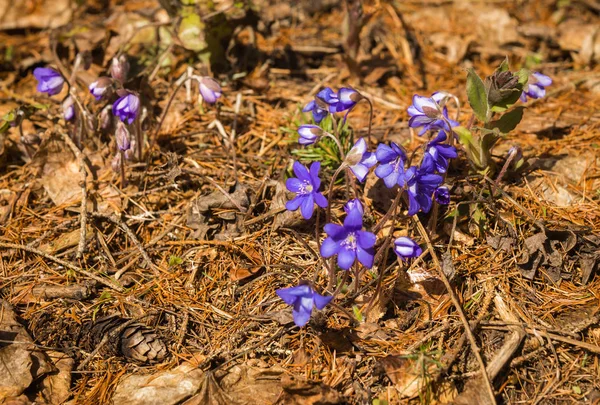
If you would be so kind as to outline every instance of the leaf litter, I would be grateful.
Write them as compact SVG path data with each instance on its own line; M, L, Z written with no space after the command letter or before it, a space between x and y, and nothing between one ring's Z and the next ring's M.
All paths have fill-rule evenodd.
M415 263L406 273L394 261L382 278L385 294L361 323L339 307L328 309L307 329L292 328L291 312L277 301L274 290L310 276L320 265L311 233L295 213L283 210L287 197L282 181L291 150L290 136L306 118L298 110L321 85L354 85L374 97L373 136L418 145L404 124L411 94L462 85L463 71L471 67L489 74L503 57L553 71L558 86L545 102L527 105L531 111L505 143L519 145L528 159L549 158L563 163L530 172L541 181L510 173L499 186L505 194L478 195L480 178L456 177L458 201L479 201L454 227L451 218L443 219L443 234L432 242L444 255L444 269L455 286L488 362L514 349L496 383L499 403L551 403L592 400L600 388L593 368L598 356L597 278L600 220L598 185L598 97L589 83L598 77L598 14L581 2L557 5L537 0L526 4L388 3L364 4L368 17L353 67L346 67L342 34L330 21L343 21L344 7L326 2L301 6L262 2L245 16L248 27L220 39L232 64L229 74L215 69L226 89L219 109L202 109L182 95L157 140L152 160L134 163L125 185L110 171L108 138L98 132L83 149L95 174L87 180L88 213L117 216L117 223L93 217L85 227L85 255L75 258L81 235L81 168L76 156L61 142L43 137L64 126L55 103L44 107L27 123L0 136L0 225L2 241L27 246L128 287L114 290L41 255L11 248L0 251L1 297L0 356L12 372L10 380L2 379L1 400L56 403L128 403L247 403L477 403L477 367L451 305L427 259ZM1 18L0 94L6 109L49 102L36 94L29 72L36 65L60 62L69 66L76 51L91 51L93 73L104 72L113 57L123 52L136 56L136 81L147 80L161 112L191 56L157 27L170 21L157 2L136 1L103 8L98 1L85 2L71 28L62 28L74 10L72 5L57 18L49 18L47 1L36 1L10 8ZM375 221L394 199L373 183L364 190ZM54 48L41 28L71 39ZM482 287L489 285L509 309L510 317L500 311L501 303ZM360 120L352 125L357 134L366 134ZM367 106L357 105L357 115L368 116ZM216 2L221 14L230 12L225 2ZM267 81L268 85L251 85L250 77ZM108 331L126 325L112 340ZM526 340L522 347L515 345L516 337ZM374 294L373 283L362 297ZM158 271L151 272L147 257Z

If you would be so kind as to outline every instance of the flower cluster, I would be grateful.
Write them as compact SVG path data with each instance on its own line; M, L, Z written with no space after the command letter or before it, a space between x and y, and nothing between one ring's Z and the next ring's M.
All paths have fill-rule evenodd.
M327 115L345 111L350 111L358 102L364 98L359 92L351 88L340 88L337 93L327 86L317 93L314 99L305 106L302 111L305 112L312 112L315 123L320 123Z

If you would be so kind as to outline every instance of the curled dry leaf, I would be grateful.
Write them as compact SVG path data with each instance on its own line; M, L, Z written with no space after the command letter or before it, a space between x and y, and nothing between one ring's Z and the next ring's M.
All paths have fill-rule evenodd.
M6 30L30 28L47 29L57 28L66 24L71 20L73 9L71 0L58 0L24 1L0 0L0 30Z

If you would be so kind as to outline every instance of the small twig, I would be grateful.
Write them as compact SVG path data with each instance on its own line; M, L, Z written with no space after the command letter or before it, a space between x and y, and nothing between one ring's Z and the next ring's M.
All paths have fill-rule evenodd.
M89 214L93 217L110 221L111 222L121 228L128 236L132 241L139 251L147 265L156 273L158 274L161 272L160 268L153 263L150 257L139 240L135 234L128 225L115 215L110 215L102 214L97 212L93 212Z
M0 248L9 249L17 249L26 251L38 255L55 262L71 270L88 277L106 286L119 292L123 292L124 288L112 281L112 280L100 277L83 269L61 259L32 247L10 243L0 242Z
M481 356L480 350L475 339L472 331L463 309L451 285L442 268L427 232L417 215L413 215L413 219L417 226L420 234L426 242L432 258L437 269L440 277L445 286L456 309L460 317L464 327L473 352L480 367L482 377L489 395L489 398L492 404L496 404L495 393L485 367L485 364Z

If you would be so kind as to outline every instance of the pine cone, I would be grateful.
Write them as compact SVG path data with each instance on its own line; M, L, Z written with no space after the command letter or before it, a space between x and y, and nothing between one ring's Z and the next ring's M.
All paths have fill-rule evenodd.
M133 323L127 326L117 334L116 330L129 320L115 315L99 318L94 322L90 321L85 325L84 330L82 345L86 350L91 351L99 344L106 335L109 335L109 340L100 351L100 354L104 356L122 356L130 360L142 363L153 363L162 361L166 357L167 351L164 342L160 339L155 331L140 323Z

